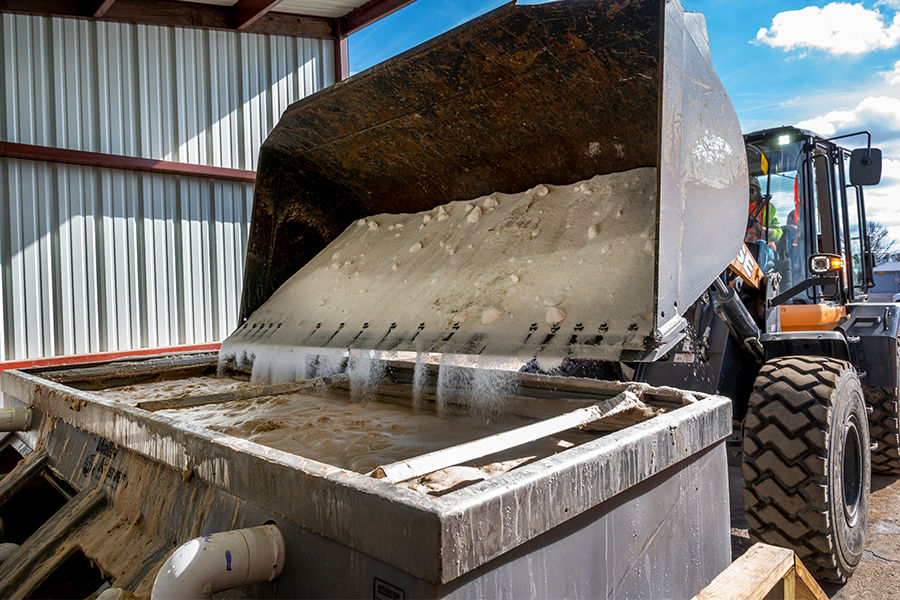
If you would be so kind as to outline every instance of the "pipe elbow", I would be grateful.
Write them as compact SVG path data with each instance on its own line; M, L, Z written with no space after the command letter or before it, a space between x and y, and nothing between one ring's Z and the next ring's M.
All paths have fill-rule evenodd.
M216 592L245 585L270 581L280 576L284 565L284 542L282 534L276 525L270 524L257 527L218 533L195 538L176 549L163 564L155 580L151 593L151 599L196 599L209 598Z
M17 407L15 408L0 408L0 432L8 432L27 431L30 429L32 418L32 409L29 407Z
M12 543L0 543L0 564L1 564L13 555L20 547L19 545Z

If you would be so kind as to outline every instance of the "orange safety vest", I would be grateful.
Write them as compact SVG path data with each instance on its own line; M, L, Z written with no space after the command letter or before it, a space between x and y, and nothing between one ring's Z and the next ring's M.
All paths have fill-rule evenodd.
M763 208L759 207L759 203L754 201L750 203L748 215L752 215L757 212L758 208L766 213L764 216L767 223L767 227L773 227L774 225L771 218L772 215L768 209L772 207ZM745 236L745 241L753 242L762 239L753 227L748 227ZM777 248L773 241L768 241L768 245L774 250ZM762 221L757 216L757 220Z

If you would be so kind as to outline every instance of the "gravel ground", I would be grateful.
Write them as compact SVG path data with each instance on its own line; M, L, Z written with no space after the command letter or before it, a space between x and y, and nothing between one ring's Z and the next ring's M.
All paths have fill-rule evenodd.
M866 549L861 562L849 582L843 585L826 584L822 586L829 598L840 600L900 600L900 478L873 475ZM739 467L729 466L729 480L731 507L733 560L744 553L751 545L744 519L741 495L741 477Z

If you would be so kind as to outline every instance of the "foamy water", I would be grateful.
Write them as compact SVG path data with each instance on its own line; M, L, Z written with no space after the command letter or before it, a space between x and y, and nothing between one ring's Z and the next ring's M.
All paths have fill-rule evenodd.
M151 382L111 388L90 392L106 399L132 406L144 401L189 398L201 396L246 390L250 390L253 386L250 382L224 377L199 376L181 379Z
M327 391L324 395L288 394L255 398L202 406L158 411L162 415L293 454L364 474L378 467L495 434L496 429L483 429L473 425L468 418L465 424L422 412L422 406L417 408L385 402L374 396L361 403L352 401L348 395ZM510 470L521 464L561 451L573 444L556 439L546 439L411 480L402 485L427 493L438 493L464 483L478 481ZM142 401L212 394L249 387L251 383L211 377L196 377L182 380L142 384L104 390L97 393L107 399L131 405ZM360 372L372 374L371 361L359 361ZM455 367L454 375L461 373L460 367Z
M488 436L498 431L497 417L502 414L505 400L518 391L517 376L510 362L487 357L415 355L414 374L408 405L402 400L385 401L377 395L377 387L385 375L385 358L413 358L369 352L333 353L320 354L307 348L284 354L257 354L251 382L221 377L201 377L120 387L95 392L105 398L133 406L143 401L202 396L252 388L262 383L275 384L332 374L343 365L349 377L350 394L329 390L311 394L283 394L187 408L160 410L159 414L321 462L367 474L375 468ZM439 493L455 486L488 478L527 462L565 449L572 444L555 439L545 439L464 465L451 467L402 484L425 493ZM422 400L429 382L427 367L439 360L436 405ZM464 422L450 416L463 414Z

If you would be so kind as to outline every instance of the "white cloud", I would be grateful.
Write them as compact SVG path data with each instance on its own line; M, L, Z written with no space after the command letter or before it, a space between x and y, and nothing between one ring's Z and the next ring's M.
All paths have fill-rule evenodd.
M889 85L900 85L900 59L894 65L893 70L884 72L882 74L886 80Z
M771 28L761 28L757 35L756 41L789 51L796 48L821 49L833 54L862 53L873 50L891 48L900 43L900 14L895 15L891 24L885 23L879 10L867 10L860 4L839 3L835 2L820 8L813 6L794 11L780 12L773 18ZM892 0L882 3L891 6L899 2Z
M900 211L898 205L900 201L900 160L884 159L882 167L882 181L880 185L865 190L866 210L867 220L879 222L887 227L892 237L900 242Z
M829 136L838 133L847 133L851 130L867 129L871 131L875 137L874 143L881 143L878 138L882 141L892 145L899 144L898 133L900 129L900 98L883 96L865 98L854 109L833 111L825 115L797 123L798 127L811 130L822 135Z
M798 127L810 130L824 136L833 136L864 130L872 132L872 145L881 148L883 154L882 179L880 185L865 189L867 218L881 223L886 226L894 239L900 241L900 98L884 96L864 98L856 107L849 110L836 110L819 117L798 123ZM841 144L851 148L865 146L865 137L844 139Z

